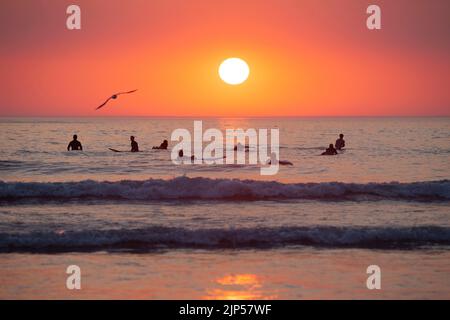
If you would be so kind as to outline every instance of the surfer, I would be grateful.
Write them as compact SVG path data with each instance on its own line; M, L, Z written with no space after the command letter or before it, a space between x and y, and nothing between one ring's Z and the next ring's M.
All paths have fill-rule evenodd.
M335 144L335 148L338 150L340 150L344 148L345 146L345 140L343 139L344 135L342 133L339 135L339 139L336 140Z
M134 136L130 136L131 144L131 152L139 152L138 144L135 140L135 137Z
M81 143L77 140L77 134L73 135L73 140L68 144L67 149L68 151L73 150L83 150L82 147Z
M167 150L168 146L168 141L166 140L164 140L160 145L159 147L155 146L151 148L154 149Z
M178 153L178 155L179 159L183 159L184 157L184 153L183 149L180 149ZM195 156L193 155L191 155L190 160L192 163L195 159Z
M334 147L332 143L331 145L330 143L329 148L325 149L327 150L320 155L336 155L338 154L336 149Z
M278 165L276 164L283 165L293 165L293 163L289 161L285 160L281 160L277 159L276 153L274 152L271 153L271 157L268 161L267 164L270 165Z
M249 147L250 149L249 145L245 145L245 146L240 143L240 142L236 145L235 145L233 150L236 151L245 150L245 152L249 152Z

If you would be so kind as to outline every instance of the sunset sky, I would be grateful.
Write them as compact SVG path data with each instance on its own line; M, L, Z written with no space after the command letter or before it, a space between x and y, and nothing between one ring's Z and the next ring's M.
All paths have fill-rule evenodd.
M262 116L429 115L450 115L450 0L398 0L394 1L332 0L115 0L73 0L69 1L35 0L13 0L0 2L0 116ZM218 68L223 59L239 56L249 64L251 74L245 83L234 87L225 83L218 77ZM371 31L366 28L366 9L369 4L378 4L382 11L382 30ZM81 7L82 30L66 30L66 7L74 3ZM121 97L99 111L93 110L114 92L137 89L137 93Z

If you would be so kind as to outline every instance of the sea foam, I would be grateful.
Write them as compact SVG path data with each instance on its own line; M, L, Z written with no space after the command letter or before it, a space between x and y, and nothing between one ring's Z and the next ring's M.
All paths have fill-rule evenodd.
M93 200L147 200L151 201L164 200L240 200L244 201L261 200L303 199L320 200L344 200L348 201L373 200L443 201L450 200L450 180L403 183L394 182L378 183L352 183L334 182L312 183L283 183L271 181L266 181L227 179L191 178L183 176L167 180L153 179L139 181L127 180L113 182L88 180L77 182L51 182L47 183L31 182L6 182L0 181L0 201L20 202L35 199L40 201Z
M187 248L215 250L220 249L262 249L298 246L338 248L410 249L433 246L450 246L450 227L430 226L406 227L377 227L359 226L345 227L329 226L287 227L225 228L201 229L194 229L160 226L149 226L141 229L113 229L109 230L57 231L18 233L0 233L0 252L40 252L49 253L56 252L114 250L121 250L142 251L173 248L177 249Z

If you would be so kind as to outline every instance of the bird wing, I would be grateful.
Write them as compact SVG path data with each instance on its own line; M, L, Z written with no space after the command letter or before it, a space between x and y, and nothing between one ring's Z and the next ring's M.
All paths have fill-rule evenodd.
M109 97L106 101L95 109L96 110L100 109L101 108L105 105L107 104L107 102L113 97Z
M112 99L113 96L117 96L123 94L127 94L132 93L138 90L136 89L134 90L123 92L116 93L116 94L110 97L102 104L95 109L96 110L100 109L101 108L105 105L106 105L109 100Z
M138 90L136 89L134 90L124 92L120 92L115 95L128 94L129 94L134 92Z

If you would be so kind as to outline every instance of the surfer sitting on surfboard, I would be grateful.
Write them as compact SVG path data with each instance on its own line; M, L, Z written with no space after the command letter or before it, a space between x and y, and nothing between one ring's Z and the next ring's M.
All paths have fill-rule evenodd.
M155 146L151 148L153 149L156 149L167 150L168 146L168 141L166 140L164 140L160 145L159 147Z
M130 136L131 144L131 152L139 152L138 144L135 140L135 137L134 136Z
M336 155L338 154L336 149L334 147L332 143L331 145L330 143L329 148L325 149L327 150L320 155Z

